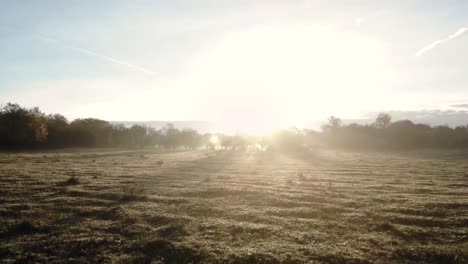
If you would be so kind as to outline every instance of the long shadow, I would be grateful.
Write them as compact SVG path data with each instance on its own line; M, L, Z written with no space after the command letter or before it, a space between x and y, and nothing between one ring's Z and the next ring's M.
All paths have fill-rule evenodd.
M67 252L70 243L74 243L75 237L69 227L75 228L89 221L99 221L114 223L109 227L104 228L98 232L114 237L110 240L95 247L105 249L114 245L114 238L124 239L127 243L119 244L119 251L127 251L131 255L141 252L144 256L144 261L160 257L169 260L180 261L193 261L197 262L206 257L203 252L196 250L192 251L175 242L180 241L191 234L185 230L187 224L184 220L158 214L140 215L133 215L126 208L133 203L140 205L147 202L152 203L165 202L151 199L146 193L151 191L153 183L164 189L164 183L178 182L196 190L203 190L200 185L207 183L204 179L205 175L214 175L220 173L229 165L233 163L236 153L232 151L211 151L194 160L186 161L176 161L166 164L155 164L154 168L158 168L146 178L139 178L135 181L124 185L121 193L118 192L118 188L111 186L113 181L108 183L104 182L109 188L102 187L101 191L87 190L86 186L87 178L80 182L71 186L66 184L56 184L52 187L57 191L52 194L43 196L42 198L58 197L63 199L34 201L47 207L48 215L61 215L61 217L53 217L46 221L46 225L42 226L31 225L26 222L11 226L0 238L15 239L20 236L30 236L31 243L36 240L34 234L49 234L50 238L42 240L42 244L55 247L57 250L52 253L56 257L62 257L60 252ZM89 229L90 243L77 244L74 250L81 251L93 243L93 235ZM68 237L64 244L58 243L55 239L64 235ZM150 234L139 226L150 225L154 231ZM92 252L81 259L91 259L99 254ZM156 240L146 240L149 236L156 236ZM32 252L40 252L40 248L31 248ZM157 244L153 241L162 241ZM182 259L178 257L185 255ZM17 255L13 253L9 256Z
M213 152L205 152L205 156L202 158L189 161L183 161L177 162L177 166L164 169L165 164L162 164L162 169L155 174L154 173L155 178L169 174L173 174L177 175L188 171L192 172L199 171L212 174L217 173L224 170L225 166L232 164L232 161L236 153L232 151L215 151Z

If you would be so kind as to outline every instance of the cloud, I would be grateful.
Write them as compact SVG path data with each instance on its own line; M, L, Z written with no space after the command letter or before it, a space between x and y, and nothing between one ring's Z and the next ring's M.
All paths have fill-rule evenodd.
M430 51L438 46L438 45L443 44L463 35L464 33L468 31L468 27L461 27L454 33L445 38L441 39L439 39L424 47L419 50L415 53L416 56L420 56Z
M383 111L381 112L387 113L391 115L393 121L405 120L409 120L417 124L427 124L432 126L436 126L447 125L453 127L462 126L466 126L468 123L468 111L464 110L446 110L422 109L420 110L413 110L409 111L405 110ZM374 121L376 116L380 112L373 112L367 114L364 118L358 119L345 119L344 121L349 124L350 123L357 123L361 124L370 123Z
M468 108L468 104L454 104L456 105L452 105L452 107L457 108Z
M66 44L65 43L54 38L42 35L39 35L39 38L47 42L57 44L68 49L70 49L80 53L95 57L112 63L115 64L121 65L134 70L139 71L148 75L156 75L156 72L153 71L147 68L136 65L128 62L111 57L85 48L70 45Z

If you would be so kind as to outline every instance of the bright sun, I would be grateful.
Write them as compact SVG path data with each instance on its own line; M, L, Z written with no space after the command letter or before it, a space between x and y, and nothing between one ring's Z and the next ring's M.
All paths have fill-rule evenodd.
M189 66L191 74L187 80L187 85L193 86L201 101L208 99L199 97L210 93L209 109L204 113L230 129L238 129L245 132L264 133L276 128L294 125L300 126L313 119L324 118L332 114L350 117L380 102L382 91L390 78L386 58L378 42L352 31L338 31L333 29L305 26L293 27L262 27L230 34L207 51L191 58ZM198 97L194 92L193 97Z
M215 146L219 145L220 142L218 136L214 135L212 135L209 140L211 144L215 145Z

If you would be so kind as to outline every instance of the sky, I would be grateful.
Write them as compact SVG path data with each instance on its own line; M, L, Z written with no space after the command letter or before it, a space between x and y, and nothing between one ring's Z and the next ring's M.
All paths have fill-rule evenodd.
M413 118L420 112L426 115L455 114L463 119L468 109L468 77L466 73L468 56L468 0L404 0L382 1L368 0L226 1L222 0L178 1L109 0L31 1L0 0L0 103L15 102L28 107L39 106L45 113L61 113L71 120L75 118L93 117L109 120L202 120L217 124L219 129L229 131L262 132L281 127L295 126L300 127L315 126L332 114L346 119L366 118L380 112L410 113Z

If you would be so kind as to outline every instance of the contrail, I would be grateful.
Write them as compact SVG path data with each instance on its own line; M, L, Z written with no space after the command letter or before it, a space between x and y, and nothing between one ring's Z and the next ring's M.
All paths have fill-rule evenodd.
M422 48L415 53L416 56L420 56L430 51L439 45L447 42L461 36L462 35L467 31L468 31L468 27L464 27L460 28L454 33L445 38L437 40L426 46Z
M68 45L54 38L42 35L38 35L41 39L49 42L56 43L63 47L76 51L81 53L99 58L110 62L116 64L128 67L129 68L142 72L149 75L156 75L156 72L155 72L151 70L131 63L124 61L105 55L96 52L88 49L74 46Z

